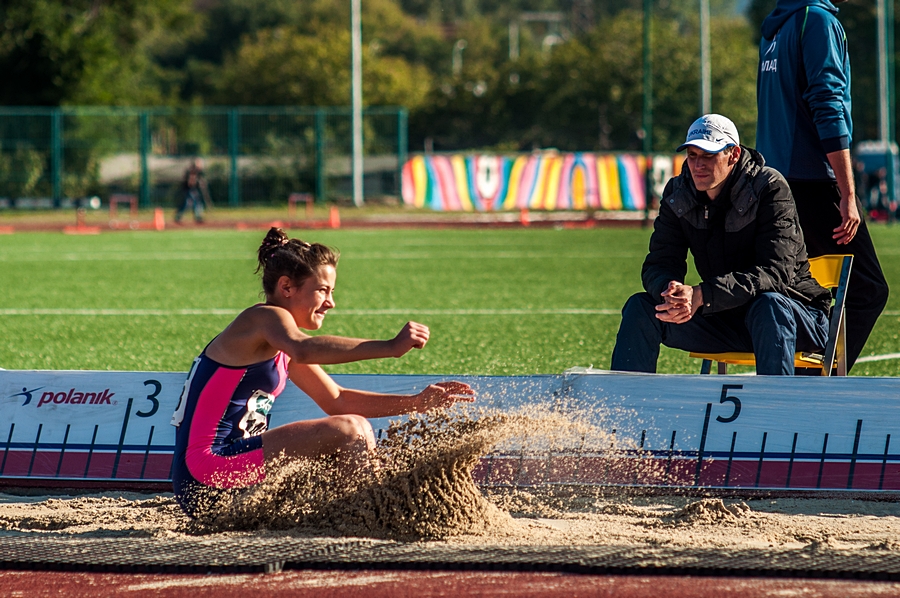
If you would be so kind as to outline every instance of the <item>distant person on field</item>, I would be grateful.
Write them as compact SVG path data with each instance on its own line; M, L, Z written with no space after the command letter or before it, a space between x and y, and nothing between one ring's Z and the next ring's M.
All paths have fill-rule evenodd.
M326 246L290 238L279 228L271 228L257 252L266 302L247 308L206 346L191 368L172 422L177 428L172 474L176 499L188 515L199 516L233 491L260 483L282 458L295 459L332 455L349 470L365 466L376 444L368 417L383 417L447 407L458 401L474 401L474 391L466 384L452 381L435 383L412 395L387 394L342 388L318 364L344 363L379 358L400 357L413 349L423 349L429 338L429 327L409 321L393 339L380 341L321 335L309 336L303 330L318 330L335 304L333 296L338 255ZM328 416L320 419L294 422L268 430L269 410L289 380L315 401Z
M611 364L613 370L655 373L661 344L686 351L707 352L754 352L759 375L794 375L794 351L821 351L826 343L831 294L812 278L791 192L782 175L766 166L760 153L740 145L738 131L730 119L712 113L695 121L688 130L686 141L677 149L688 154L680 175L670 179L663 194L641 274L645 291L632 296L625 304ZM689 251L702 282L693 286L684 284Z
M854 254L846 298L847 337L846 342L848 371L856 361L888 299L888 287L867 228L855 187L850 151L852 133L849 54L844 29L836 17L838 0L778 0L776 8L763 22L758 79L758 111L757 146L769 165L783 174L791 188L810 257L831 254Z
M180 223L184 214L188 209L192 209L195 223L203 223L204 208L209 208L212 204L204 171L204 165L202 159L194 158L185 173L180 187L181 201L176 211L175 222Z

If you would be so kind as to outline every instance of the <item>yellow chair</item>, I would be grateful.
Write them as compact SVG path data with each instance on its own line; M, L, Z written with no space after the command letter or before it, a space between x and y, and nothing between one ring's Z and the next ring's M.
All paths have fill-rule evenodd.
M853 258L853 255L827 255L809 259L811 274L820 285L828 289L835 289L829 324L827 344L822 354L799 352L795 353L795 368L821 368L823 376L828 376L833 373L840 376L846 376L847 372L845 336L846 337L845 305L846 291ZM727 364L755 366L755 358L753 353L734 352L722 353L711 353L691 352L690 357L702 359L701 374L710 374L712 361L717 362L719 374L727 374Z

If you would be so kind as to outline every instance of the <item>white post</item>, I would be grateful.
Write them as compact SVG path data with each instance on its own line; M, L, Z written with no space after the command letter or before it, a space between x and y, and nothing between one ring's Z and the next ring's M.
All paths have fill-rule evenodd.
M890 117L889 112L888 67L887 45L885 0L877 0L877 25L878 84L879 136L887 152L891 140L889 129Z
M452 54L452 72L454 76L458 76L461 73L463 65L463 51L467 46L467 41L464 39L458 39L453 47Z
M354 205L360 207L364 204L363 193L363 134L362 111L362 85L361 0L351 0L351 32L352 76L351 85L352 107L352 177L353 199Z
M712 112L711 99L711 72L710 49L710 11L709 0L700 0L700 51L701 73L701 115L709 114Z

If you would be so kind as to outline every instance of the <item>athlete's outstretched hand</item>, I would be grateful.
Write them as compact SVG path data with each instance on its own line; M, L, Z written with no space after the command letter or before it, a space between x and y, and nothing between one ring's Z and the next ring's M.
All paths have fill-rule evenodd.
M449 381L445 382L440 382L430 385L418 394L417 397L421 402L420 413L434 409L449 407L457 402L474 402L476 394L474 390L467 384L455 381Z
M423 349L429 338L430 332L427 326L414 322L409 321L392 341L394 349L394 356L399 357L405 354L412 349Z

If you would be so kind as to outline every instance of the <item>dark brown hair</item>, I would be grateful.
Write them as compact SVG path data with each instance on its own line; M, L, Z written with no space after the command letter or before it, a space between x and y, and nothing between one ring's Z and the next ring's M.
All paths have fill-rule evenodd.
M258 263L257 272L262 272L262 284L264 292L269 296L274 293L277 282L281 276L288 276L294 284L300 285L320 267L326 265L337 266L339 254L336 250L317 243L308 243L298 239L292 239L280 228L272 227L268 232L258 251Z

